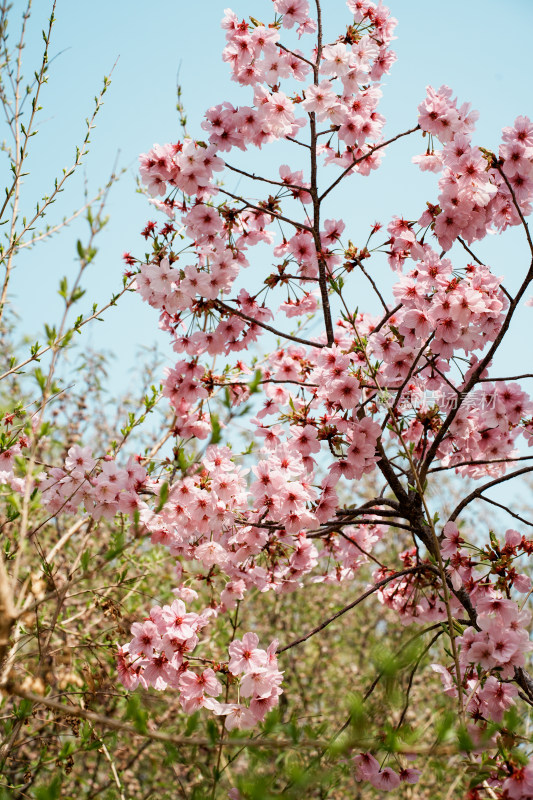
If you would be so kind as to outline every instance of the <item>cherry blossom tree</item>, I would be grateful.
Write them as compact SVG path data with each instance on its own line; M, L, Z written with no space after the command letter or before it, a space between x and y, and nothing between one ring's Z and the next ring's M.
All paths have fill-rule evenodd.
M150 688L177 698L184 713L219 720L211 797L287 797L292 784L263 790L236 767L232 787L223 786L235 756L224 757L225 747L253 748L255 738L267 739L280 704L292 702L285 688L288 655L362 604L383 605L398 628L406 625L423 648L414 656L405 707L396 723L365 718L366 691L356 686L350 716L317 757L337 763L364 792L423 791L425 758L437 751L458 756L469 779L462 782L461 797L513 800L533 799L533 761L529 761L526 717L533 700L533 679L528 670L531 619L527 559L533 549L527 530L533 523L491 496L491 490L530 473L528 448L533 441L533 402L524 385L533 375L501 375L491 366L533 279L533 244L527 220L533 198L533 123L524 116L508 122L494 151L475 141L476 112L447 86L428 87L408 129L385 139L381 81L396 61L391 46L396 22L387 8L370 0L348 0L346 26L334 41L324 40L321 0L273 0L270 18L241 20L228 8L222 22L227 42L222 55L248 104L236 107L225 100L205 112L201 135L154 147L140 157L140 179L161 220L148 222L142 233L149 251L143 259L126 252L124 281L157 311L178 359L165 369L161 394L172 415L160 439L143 455L116 444L103 456L86 443L71 446L63 463L34 478L31 465L23 479L15 470L15 457L25 455L27 442L15 436L1 454L3 482L25 497L38 488L49 517L69 514L112 524L117 517L167 551L176 578L173 601L148 605L118 646L117 673L127 691ZM353 243L344 220L328 217L328 204L336 192L364 194L365 185L401 137L410 137L418 150L413 166L436 174L434 194L413 221L400 215L368 229L365 241ZM302 618L300 634L290 640L274 624L266 637L239 623L247 603L273 595L303 597L317 585L346 585L354 599L313 627ZM425 699L451 711L453 720L428 743L405 721L413 678L428 652L435 659L425 678L434 681L437 696ZM514 288L476 255L476 242L512 227L522 230L531 256ZM290 153L275 173L261 174L261 152L277 141ZM448 472L469 487L451 509L439 488ZM485 502L499 510L495 525L473 523L469 511ZM357 307L357 286L364 282L372 287L379 314ZM393 276L391 291L374 267L386 259ZM255 152L253 170L238 161L239 152ZM5 683L14 696L36 698L13 683Z

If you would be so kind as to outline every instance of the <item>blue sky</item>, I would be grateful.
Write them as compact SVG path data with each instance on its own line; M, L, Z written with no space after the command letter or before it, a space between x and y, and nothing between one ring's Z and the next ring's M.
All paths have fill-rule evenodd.
M84 179L91 194L106 181L116 159L128 170L110 195L108 228L100 238L100 251L87 283L89 291L79 310L106 299L121 285L123 250L142 255L145 245L138 233L153 214L145 199L134 192L137 156L157 142L175 141L179 135L175 105L176 74L179 68L191 134L201 135L200 123L205 108L227 99L237 104L249 104L251 92L232 83L220 55L225 41L219 22L228 4L241 16L251 14L268 22L272 4L266 0L205 0L193 4L177 0L154 0L149 4L136 0L91 1L58 0L51 54L56 54L42 98L43 109L23 194L24 213L29 214L40 196L50 192L55 176L71 163L76 145L83 139L85 118L92 112L93 98L118 57L111 84L93 136L91 150L84 167L59 200L48 221L53 222L82 204ZM389 6L399 22L394 48L400 58L384 81L384 96L380 110L387 118L386 137L416 125L417 106L424 96L426 84L449 84L462 102L469 101L481 112L475 143L496 149L501 128L522 113L533 117L533 100L528 86L531 69L530 32L533 28L533 4L527 0L507 0L504 17L500 0L449 0L445 5L419 0L391 0ZM414 219L437 194L435 176L421 175L409 159L423 149L422 139L410 137L389 149L379 172L367 179L354 177L331 202L326 216L345 216L349 234L356 243L376 218L386 223L394 213ZM20 257L12 285L12 303L19 314L21 331L41 340L43 322L55 323L61 311L57 288L60 277L75 271L75 242L85 234L83 223L75 226ZM158 340L165 349L166 339L157 329L157 314L133 295L107 315L105 324L95 323L86 339L95 347L105 347L115 353L114 389L118 391L136 378L136 348ZM515 230L498 242L493 236L476 249L499 274L510 272L509 285L515 286L528 256ZM43 42L40 34L51 4L40 0L30 22L25 58L28 77L38 65ZM327 32L334 38L350 18L343 0L322 0ZM533 310L527 308L519 317L505 359L506 366L522 371L520 342ZM245 156L266 173L277 170L277 155L265 150ZM14 0L12 14L12 37L14 41L25 2ZM391 279L384 262L380 267L386 283ZM353 302L362 307L358 293ZM2 168L7 182L7 161Z

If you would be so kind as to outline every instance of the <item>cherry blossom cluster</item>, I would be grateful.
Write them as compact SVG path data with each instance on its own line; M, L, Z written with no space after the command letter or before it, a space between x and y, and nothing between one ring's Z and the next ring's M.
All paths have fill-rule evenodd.
M248 25L228 11L223 21L228 41L225 53L237 81L255 85L255 109L236 110L227 105L209 109L204 126L211 134L209 148L201 147L212 173L203 172L202 192L196 194L196 204L182 216L182 223L194 243L199 266L172 264L168 258L141 265L137 286L144 299L162 311L162 324L175 333L174 348L194 356L244 350L263 332L258 323L268 323L273 313L241 289L234 314L217 306L217 298L229 293L241 267L249 264L243 253L258 242L272 243L274 234L265 229L276 220L268 211L278 212L278 202L241 213L226 206L206 206L203 193L214 169L224 166L214 151L246 146L246 141L234 142L231 118L239 115L238 129L243 134L242 114L274 116L272 97L281 104L276 112L288 124L286 97L256 87L275 54L279 65L289 54L275 45L279 38L279 28ZM488 268L470 264L465 275L459 279L448 259L439 259L429 245L419 245L411 224L397 218L388 228L391 263L398 269L408 255L417 261L417 267L401 280L393 292L403 306L357 356L364 368L373 355L381 359L380 371L369 379L375 388L397 386L410 376L415 362L421 362L404 392L411 397L431 380L433 388L448 389L448 361L459 349L469 354L497 338L508 302ZM371 3L348 4L354 15L351 50L346 42L323 47L321 71L331 78L307 88L301 107L320 121L322 114L335 129L339 123L336 114L342 114L342 99L334 94L330 81L341 78L345 92L360 98L361 70L368 66L379 41L381 68L394 25L385 9L378 9ZM302 291L298 300L289 297L278 307L289 317L313 312L318 306L319 292L305 289L305 281L317 279L319 255L331 276L343 260L336 251L345 223L326 219L319 254L311 231L300 229L274 248L274 256L284 258L283 270L270 281L282 280L291 262ZM505 471L504 458L516 456L514 445L519 426L508 432L503 424L480 428L476 410L463 411L438 451L447 464L489 460L502 462L497 466L468 465L457 468L473 476ZM193 407L192 400L207 396L202 367L195 361L178 363L167 375L165 391L177 413L176 431L182 436L208 436L209 419L202 407ZM431 90L420 108L419 124L424 130L456 148L471 131L476 117L466 105L459 108L445 87L437 93ZM353 409L362 397L360 382L353 373L337 383L341 407ZM282 166L279 174L292 197L309 202L303 174ZM205 324L191 335L182 335L183 313L205 314ZM150 189L150 175L161 168L160 148L142 160L143 177ZM304 24L308 8L306 3L275 9L289 14L287 28L296 21ZM483 186L491 197L497 191L486 170L474 176L466 165L471 185ZM332 467L332 474L359 475L358 465L346 466L345 453ZM165 157L181 160L194 143L164 147ZM419 441L422 426L417 415L404 438ZM180 186L167 168L161 179L189 194L194 188ZM357 33L357 25L373 25L374 35ZM296 135L278 127L270 138ZM366 322L355 331L359 340L369 331ZM232 388L233 399L242 401L246 393ZM432 342L421 360L418 351L430 338ZM315 395L338 400L327 388ZM434 229L440 241L439 226L444 217L439 213ZM523 135L524 124L517 121L516 136ZM376 65L367 73L377 81ZM509 129L505 129L505 141L514 138ZM369 471L375 460L372 455L364 471ZM424 224L434 223L428 210ZM435 431L424 431L426 442ZM524 396L523 417L529 409ZM341 124L338 138L346 136ZM358 165L366 168L367 158Z
M468 588L470 601L475 609L475 624L468 626L455 639L459 654L462 701L468 714L467 729L478 759L488 746L487 727L489 723L504 724L504 714L515 704L520 690L513 682L517 671L525 666L525 655L533 649L528 632L532 614L506 595L512 588L524 594L531 592L531 578L517 572L514 562L521 555L532 551L533 543L514 530L507 530L503 545L491 534L491 542L474 560L472 550L454 522L448 522L443 528L441 553L448 561L448 573L456 591ZM379 600L398 612L403 622L427 623L446 619L446 610L435 579L416 580L410 575L390 582L378 592ZM531 768L509 759L499 759L490 781L491 787L504 793L497 797L526 799L530 797L528 778ZM380 777L373 760L365 754L358 757L358 776L380 789L393 788L400 783L397 774ZM440 674L444 693L456 700L459 696L454 665L432 664L434 671ZM403 565L410 568L414 561L415 549L402 554ZM449 604L455 616L459 616L462 607L455 596ZM381 570L373 575L376 582L384 578L387 571ZM497 742L493 733L489 742L497 748Z
M149 618L141 623L133 623L131 630L134 639L119 649L117 664L120 678L126 688L133 689L140 685L145 688L152 687L159 691L170 688L179 692L179 702L185 712L191 714L204 707L218 715L225 716L225 727L229 730L236 728L250 728L262 721L267 713L279 703L283 673L278 670L276 654L277 640L273 641L266 650L259 648L256 633L245 633L242 640L234 639L229 646L229 661L205 668L193 662L206 662L195 654L199 641L199 633L217 613L212 609L206 609L200 614L186 611L185 603L178 597L169 605L152 607ZM249 699L249 704L221 702L215 699L223 692L223 686L217 677L217 672L237 688L239 697ZM181 594L191 599L198 595L192 590L182 590Z
M247 471L232 461L232 452L226 447L209 446L195 477L186 477L174 483L164 506L159 512L141 510L141 519L151 533L152 542L168 546L171 554L191 562L209 574L212 585L217 575L229 579L223 586L220 597L221 611L233 608L237 599L242 599L246 590L254 587L261 590L291 591L298 588L302 577L314 570L320 558L322 563L320 580L339 580L339 571L352 574L367 561L367 555L381 538L385 528L371 524L346 529L344 537L331 537L321 553L304 532L329 516L330 501L337 496L326 482L321 494L312 486L309 473L297 449L288 443L265 450L265 457L252 467L253 480L246 482Z
M457 640L460 647L460 663L465 666L475 664L487 671L495 670L505 679L511 678L516 668L523 667L525 663L524 656L531 648L528 631L531 615L528 609L520 610L516 601L505 596L502 589L509 593L510 587L526 595L531 591L531 580L527 575L518 573L514 561L522 554L531 550L531 544L518 532L511 529L506 532L504 546L493 538L485 553L480 554L483 560L476 564L456 524L448 521L443 530L442 556L449 558L450 566L449 573L455 587L468 586L471 599L476 609L476 627L469 626ZM489 578L496 576L501 589L495 588ZM491 570L487 576L485 565L488 561Z
M529 630L532 613L507 596L511 587L525 595L532 590L529 576L517 574L514 562L519 555L531 552L532 543L515 530L507 530L503 545L491 536L491 542L481 554L483 561L474 562L459 529L454 523L449 522L444 526L442 554L449 559L451 578L456 589L466 586L476 611L475 624L465 628L463 634L456 637L461 673L461 684L465 707L474 723L469 721L469 733L475 743L479 737L479 728L491 721L502 724L505 712L515 704L520 690L512 681L518 671L525 666L525 656L533 647L530 641ZM530 767L523 767L507 759L495 774L491 785L502 789L504 798L529 798L530 792L527 783ZM454 666L433 665L433 669L441 675L444 692L457 699L458 692ZM480 738L480 752L487 746Z
M353 409L360 403L369 387L392 389L408 379L403 398L414 398L428 387L449 396L451 384L445 373L450 371L449 360L461 349L467 354L482 349L498 335L508 302L497 279L484 267L470 264L462 277L455 275L449 259L440 259L428 245L417 246L418 266L399 279L392 291L402 307L374 335L371 319L363 315L356 322L357 350L353 350L353 336L340 327L335 346L327 351L290 347L270 357L268 369L263 370L263 379L294 381L302 383L302 395L311 390L314 395L313 406L321 399L330 411L334 402L341 411ZM468 462L501 461L499 465L469 464L459 469L473 476L498 473L507 469L503 459L516 456L514 441L521 431L529 438L528 419L533 408L527 394L515 384L502 384L483 388L487 401L474 406L465 404L438 451L445 464ZM209 416L196 406L198 399L206 398L225 379L220 376L216 379L200 365L197 355L243 349L263 331L260 327L229 313L209 331L198 331L186 337L175 332L174 347L195 355L191 361L180 361L167 374L164 391L176 411L178 431L183 438L193 435L205 438L209 431ZM155 265L142 266L140 290L153 305L162 309L168 324L169 315L166 309L181 296L184 283L188 291L186 303L193 304L191 281L197 285L206 274L187 266L182 276L164 258L160 264L162 281L168 280L168 296L147 286L145 277L151 270L154 286L159 285ZM261 324L270 320L273 314L241 289L236 307ZM273 396L287 404L296 400L293 392L279 385L265 391L265 408L258 417L280 410L280 402L272 403ZM417 414L404 437L419 442L422 427ZM378 372L368 369L371 357L380 359ZM343 462L331 466L336 475L343 468ZM458 381L455 391L459 395L463 386ZM312 242L307 242L306 252L312 253ZM368 339L365 350L360 344L363 338ZM478 360L474 355L470 363L474 368ZM318 366L314 371L308 368L313 362ZM207 319L213 323L214 317L211 311ZM325 359L331 361L330 367L323 365ZM316 272L316 254L312 267ZM328 367L333 378L328 380ZM237 400L239 392L232 388Z
M376 788L382 791L390 791L397 788L403 782L410 784L417 784L421 774L420 770L410 767L403 767L397 772L389 766L381 767L377 759L371 753L367 752L356 755L353 759L356 780L361 781L368 781Z
M533 125L527 117L518 117L513 127L503 128L503 141L499 149L499 161L491 154L471 144L471 134L478 115L466 104L457 109L457 100L452 100L452 89L443 85L438 91L429 86L426 99L419 107L419 123L422 130L439 140L444 148L436 152L430 147L425 154L414 159L424 169L443 173L439 183L440 193L437 207L426 211L419 221L423 225L434 223L434 230L443 249L448 250L460 235L469 243L482 238L492 229L503 231L510 225L521 224L520 213L530 215L533 196ZM518 209L513 201L518 201Z
M489 573L496 582L495 588L508 595L513 588L520 593L527 594L531 588L531 579L525 574L517 572L516 559L525 554L529 556L533 551L533 542L528 540L517 531L510 529L505 532L505 545L500 544L495 536L491 534L491 543L478 553L481 567L490 566ZM449 522L443 527L441 550L442 555L449 560L449 569L450 577L455 588L463 584L471 584L474 574L473 569L476 565L473 557L476 550L471 544L468 545L454 522ZM485 573L482 573L485 580Z
M14 491L20 493L24 493L25 479L15 474L16 459L22 455L23 450L28 444L27 437L21 435L14 439L10 438L9 446L6 446L0 453L0 485L8 485Z
M254 86L261 84L276 86L290 77L302 82L309 73L310 65L302 58L303 52L286 52L277 45L280 39L279 27L266 27L260 24L252 27L244 20L240 21L236 14L228 8L222 22L222 26L226 33L227 44L222 54L223 60L231 66L233 79L240 84ZM316 26L315 22L308 17L309 4L305 2L300 3L300 8L296 9L297 3L292 4L293 13L284 13L287 9L288 2L276 2L274 6L277 12L283 13L283 28L291 28L296 21L300 22L298 30L300 34L313 32Z
M317 23L309 18L308 0L277 0L273 6L282 17L274 27L242 21L228 8L223 21L227 42L222 58L232 66L232 76L237 82L254 88L254 105L236 108L227 102L210 108L201 127L209 134L209 147L190 140L178 144L154 145L152 150L140 157L141 177L151 196L165 196L172 187L203 202L218 190L212 185L213 173L224 168L224 162L216 153L229 152L234 146L244 151L250 144L257 147L285 136L294 137L307 122L306 118L296 118L295 110L299 105L304 112L315 114L317 121L332 125L344 147L343 153L337 152L328 143L321 146L327 162L334 161L341 166L353 164L365 152L360 148L369 140L378 140L385 119L375 110L381 96L377 82L391 67L396 57L389 47L396 22L385 7L353 2L348 4L354 15L354 24L348 28L345 41L323 47L320 73L326 76L318 85L310 84L301 96L292 97L279 89L281 82L290 78L302 83L307 78L311 63L299 50L291 51L278 47L280 23L287 29L299 22L298 34L313 33ZM366 173L380 162L378 155L354 166L357 171ZM335 91L334 80L341 82L340 92ZM171 199L167 207L176 207Z
M460 661L465 664L474 663L479 665L484 669L498 669L503 678L510 678L514 673L514 669L525 665L524 655L530 648L529 636L526 626L530 621L529 611L519 612L517 604L511 600L500 597L497 593L491 593L487 596L481 597L477 604L477 625L480 631L470 626L458 640L461 650Z
M419 624L446 621L447 612L438 580L438 576L429 568L420 574L411 573L395 578L395 572L384 568L374 571L373 579L376 583L391 578L377 593L379 601L396 612L403 625L408 625L414 622ZM412 568L416 562L416 549L412 548L399 554L403 564L407 570ZM453 596L450 600L450 607L454 613L460 612L460 604Z
M68 451L63 468L50 468L39 484L46 508L54 515L59 511L74 514L81 504L95 521L102 518L111 519L119 512L133 516L143 508L148 508L140 496L148 487L146 470L133 455L122 469L110 456L98 461L93 456L90 446L82 447L74 444Z
M508 301L500 287L501 280L492 275L487 267L476 265L468 265L463 276L455 275L450 259L440 258L427 244L423 247L417 245L416 266L400 279L393 288L393 294L403 307L394 318L403 337L403 345L418 351L431 334L431 352L447 360L458 349L467 353L483 349L487 342L495 338L500 329L503 318L502 313L508 306ZM401 349L397 338L395 350ZM384 340L383 333L378 341Z
M212 193L211 182L213 178L213 173L221 171L225 164L217 155L215 146L201 147L198 143L191 140L186 140L182 143L160 145L156 144L149 152L140 156L140 171L141 177L149 192L154 197L167 195L169 187L175 187L188 195L197 195L201 199L208 199ZM170 203L169 208L174 208Z
M528 800L533 794L533 765L531 762L526 765L512 765L512 770L510 775L503 781L502 788L506 796L510 800Z

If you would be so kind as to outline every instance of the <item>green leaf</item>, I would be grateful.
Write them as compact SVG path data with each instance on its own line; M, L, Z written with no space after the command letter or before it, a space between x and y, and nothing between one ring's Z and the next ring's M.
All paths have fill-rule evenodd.
M207 735L209 739L213 744L217 741L219 733L218 728L216 724L213 719L208 719L206 729Z
M136 695L132 694L128 701L126 712L126 717L131 720L135 728L141 733L145 733L147 730L147 726L148 712L141 708L141 703L140 698Z
M83 572L87 571L89 564L91 555L89 550L88 549L83 552L80 561Z
M255 372L254 377L249 386L250 395L256 393L259 391L259 385L262 378L262 373L260 369L257 369Z
M215 413L211 413L210 415L212 431L210 440L210 444L218 444L221 440L221 426L219 420L219 416Z
M155 510L157 514L162 510L165 504L168 499L169 493L169 486L168 482L164 482L161 486L159 494L159 500L157 506Z
M48 345L52 345L57 337L57 332L55 326L50 326L45 323L45 330L47 342Z
M123 529L117 528L114 532L111 540L110 547L105 553L105 559L108 563L110 561L122 552L126 546L125 535Z
M14 705L13 710L13 714L17 719L21 721L27 718L31 712L33 705L32 701L23 699L18 704Z
M453 726L455 720L455 716L453 712L449 711L441 715L436 725L436 733L437 741L440 743L444 741L448 738Z
M460 726L457 732L457 739L459 750L463 752L471 752L474 748L474 744L467 730L464 726Z
M59 295L66 299L68 290L68 282L66 277L63 277L60 281L59 289L58 291Z
M44 391L46 384L46 377L41 369L38 366L34 371L34 377L40 387L41 391Z
M190 736L197 728L199 723L199 719L200 715L199 712L195 712L188 718L187 723L185 730L185 736Z
M43 786L35 788L35 796L37 800L58 800L61 796L61 790L62 776L58 773L47 786Z
M495 550L499 550L500 544L494 532L491 530L489 533L490 539L492 546Z
M77 287L73 292L70 298L70 303L72 303L76 302L80 299L85 295L86 291L80 287Z

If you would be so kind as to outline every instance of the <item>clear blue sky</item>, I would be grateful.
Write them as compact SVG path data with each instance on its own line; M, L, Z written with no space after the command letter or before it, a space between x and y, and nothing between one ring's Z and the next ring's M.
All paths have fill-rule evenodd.
M45 88L39 134L33 141L33 154L24 193L25 213L30 213L40 195L49 193L55 176L72 161L75 145L83 138L85 117L90 113L103 77L119 58L84 168L48 218L52 222L83 202L83 177L92 193L105 182L119 152L119 163L129 170L111 194L109 230L100 238L101 250L92 272L85 308L93 301L105 301L121 284L123 250L144 253L139 231L153 214L145 199L135 193L136 158L156 142L174 141L179 136L175 106L176 75L179 67L191 133L201 136L200 123L205 108L227 99L237 104L249 104L251 92L230 82L228 68L220 59L225 37L219 23L225 8L230 5L239 15L251 14L268 22L272 7L268 0L204 0L194 3L177 0L106 0L58 0L51 53L59 54L51 67L49 85ZM461 101L470 101L481 114L475 143L496 149L502 125L510 125L518 114L533 116L533 98L531 94L533 3L528 0L508 0L503 14L501 0L449 0L445 4L416 0L390 0L390 8L399 21L394 48L400 58L384 81L384 98L380 110L387 118L386 137L416 124L417 106L424 96L426 84L449 84ZM411 137L388 151L382 169L368 179L354 177L331 203L330 216L345 216L354 242L376 218L386 223L395 212L411 218L419 215L426 200L436 199L436 176L421 175L410 162L411 156L422 151L422 142ZM21 318L21 330L42 339L42 323L56 321L61 310L56 288L60 277L75 270L75 242L84 232L83 224L76 226L21 257L12 285L12 301ZM104 346L116 353L115 390L136 377L135 348L140 344L167 343L157 329L157 315L136 296L128 296L122 305L108 314L105 324L96 323L87 339L95 346ZM515 285L527 257L518 236L512 235L497 243L493 236L478 250L498 274L510 272L509 285ZM46 0L36 0L25 55L27 76L37 68L42 47L41 31L50 5ZM322 0L328 31L335 37L350 18L343 0ZM519 326L530 328L532 308L522 312L506 362L520 370ZM248 155L267 172L277 168L266 150ZM25 2L14 0L11 35L14 41ZM2 171L8 181L7 161Z

